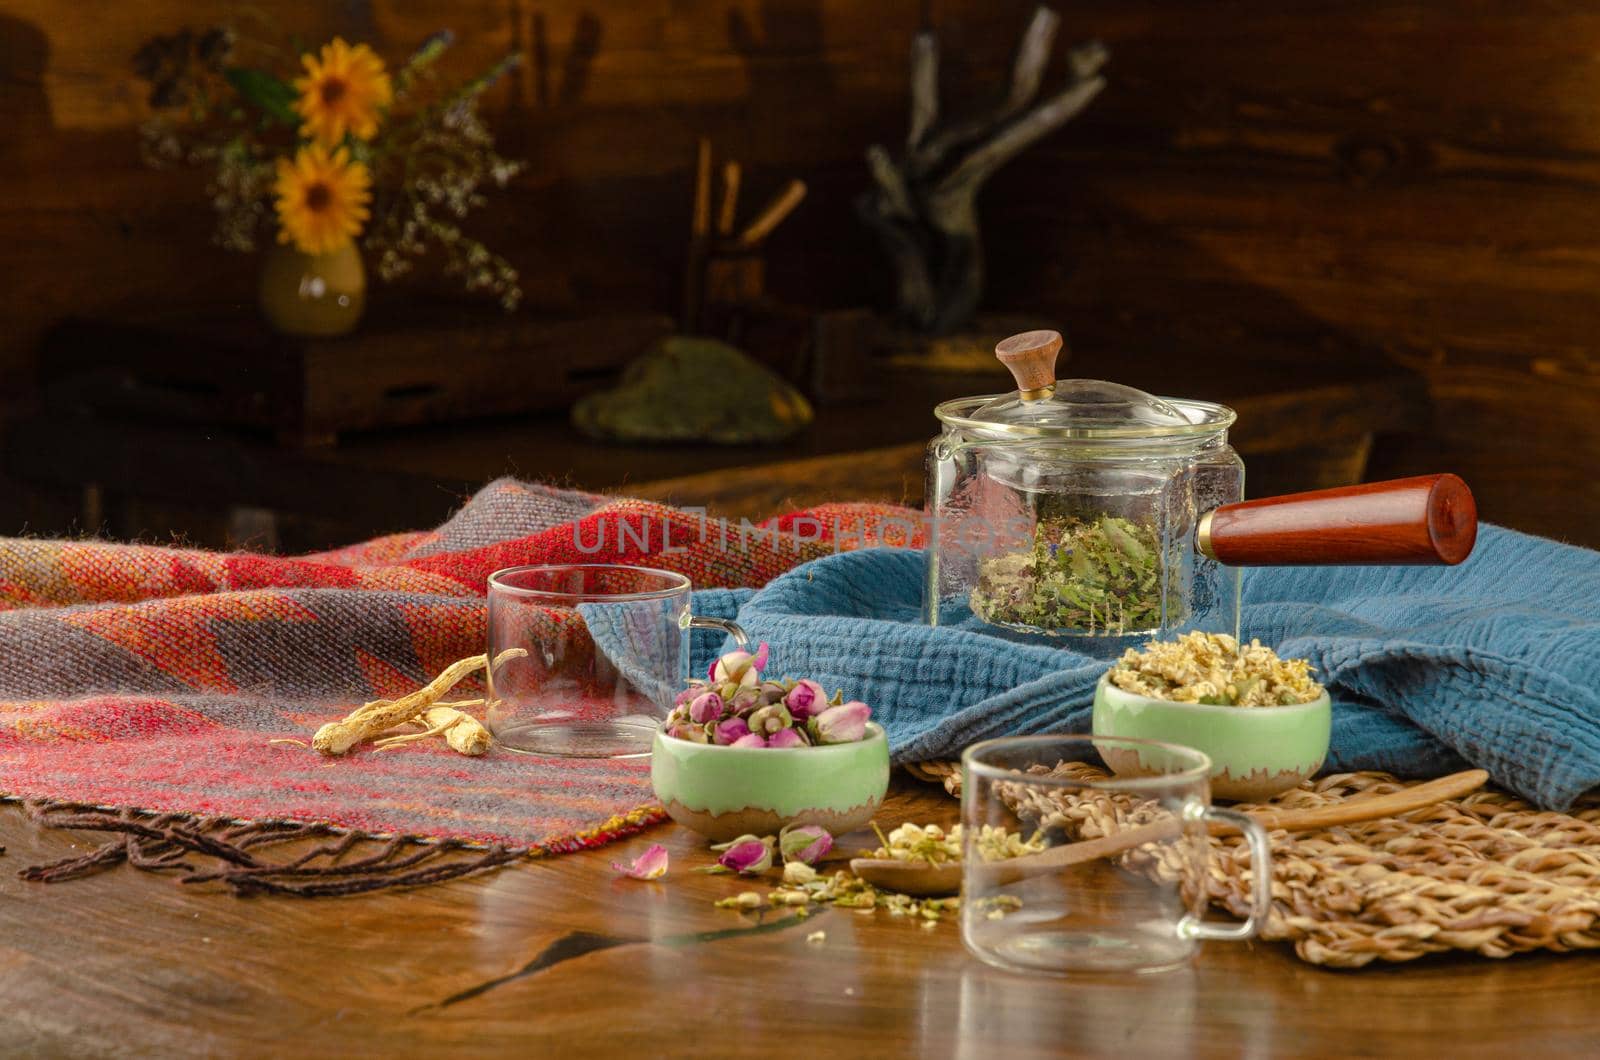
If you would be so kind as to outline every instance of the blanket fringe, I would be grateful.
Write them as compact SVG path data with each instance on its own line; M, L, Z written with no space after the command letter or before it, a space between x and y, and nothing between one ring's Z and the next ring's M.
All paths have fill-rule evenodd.
M222 883L236 895L279 894L306 897L340 896L438 883L494 868L540 852L536 848L501 844L474 845L458 839L428 840L412 837L379 838L358 832L342 832L327 824L295 822L240 822L226 818L102 809L71 802L41 800L24 802L29 817L45 828L112 833L117 837L89 852L22 869L17 875L32 882L55 883L83 878L125 864L146 871L176 871L181 884ZM264 850L284 843L319 838L326 840L289 860L275 862L259 856ZM377 844L376 851L349 858L358 847ZM186 859L198 856L212 860L200 867Z
M243 822L227 817L114 809L61 800L22 800L30 819L44 828L113 833L117 837L91 851L19 870L18 877L32 882L57 883L84 878L125 864L144 871L174 871L180 884L221 883L237 895L278 894L302 897L331 897L434 884L493 869L524 858L537 858L601 846L668 820L663 806L647 804L613 816L597 825L536 845L481 844L461 839L375 835L315 822L273 821ZM284 862L261 858L261 850L286 843L322 838L324 842ZM198 855L212 860L200 868L186 859ZM350 857L360 847L363 856Z

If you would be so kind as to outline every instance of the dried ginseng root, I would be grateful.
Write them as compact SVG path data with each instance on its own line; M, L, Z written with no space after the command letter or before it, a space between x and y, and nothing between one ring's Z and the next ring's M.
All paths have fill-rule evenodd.
M420 721L426 732L398 734L390 738L406 742L405 737L423 737L444 734L449 745L465 754L481 754L490 744L489 734L478 722L456 709L468 702L441 707L439 702L460 681L489 665L488 655L479 655L453 663L421 690L395 700L377 700L366 704L339 721L323 724L313 736L312 747L321 754L335 756L344 754L362 742L376 739L398 727ZM496 658L495 663L525 655L524 649L509 649ZM434 710L448 710L451 716L442 713L435 717L428 717Z
M373 743L378 750L388 750L442 734L451 748L470 757L484 754L492 745L493 740L487 729L477 719L458 708L483 705L483 699L443 703L426 710L410 724L426 726L422 731L380 738Z

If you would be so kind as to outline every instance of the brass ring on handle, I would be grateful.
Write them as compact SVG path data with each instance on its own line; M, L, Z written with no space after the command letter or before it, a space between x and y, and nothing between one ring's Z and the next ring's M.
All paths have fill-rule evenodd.
M1211 534L1213 512L1208 511L1200 517L1196 534L1196 539L1198 550L1207 557L1213 560L1217 559L1212 547Z

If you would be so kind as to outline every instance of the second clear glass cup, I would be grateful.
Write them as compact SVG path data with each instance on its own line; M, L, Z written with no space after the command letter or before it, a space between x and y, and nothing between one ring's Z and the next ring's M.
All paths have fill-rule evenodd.
M962 798L963 849L962 934L968 949L985 962L1014 970L1054 973L1162 970L1187 962L1202 939L1252 938L1271 910L1269 839L1258 823L1238 812L1209 805L1210 759L1199 750L1150 740L1076 736L998 738L977 744L964 752ZM1205 922L1208 825L1220 821L1243 832L1250 850L1252 916L1242 924ZM996 828L1036 842L1044 849L1014 858L996 858ZM1095 767L1102 759L1116 762L1117 776Z
M654 733L688 678L691 628L712 628L728 633L742 649L747 639L735 622L690 614L691 581L683 575L659 569L616 565L581 564L512 567L491 574L488 585L488 644L490 661L486 721L500 748L526 753L578 757L632 757L649 755Z

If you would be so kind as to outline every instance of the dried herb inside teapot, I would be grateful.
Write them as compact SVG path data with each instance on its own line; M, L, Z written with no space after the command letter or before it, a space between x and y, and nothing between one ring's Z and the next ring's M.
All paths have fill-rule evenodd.
M974 615L988 622L1012 627L1114 634L1149 630L1161 626L1161 549L1154 529L1117 516L1103 515L1090 521L1075 517L1042 517L1035 528L1032 549L980 561L978 580L968 599Z

